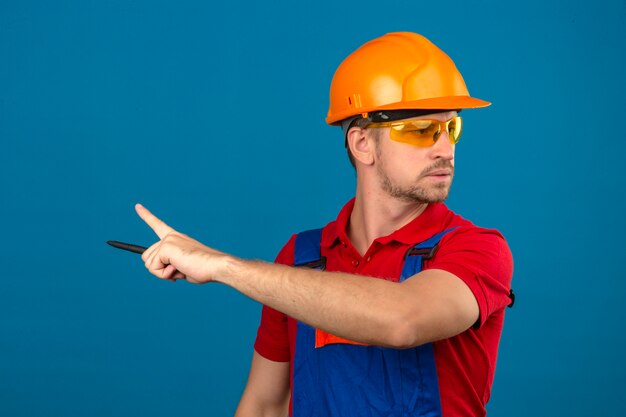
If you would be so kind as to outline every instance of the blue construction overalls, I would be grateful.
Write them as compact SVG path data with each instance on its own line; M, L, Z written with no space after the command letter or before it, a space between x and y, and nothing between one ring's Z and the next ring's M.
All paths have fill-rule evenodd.
M433 348L431 343L408 349L399 349L338 343L315 348L315 329L302 322L297 322L296 347L293 370L292 404L294 417L319 416L365 417L372 416L398 417L403 416L441 416L441 407ZM320 253L321 228L297 234L295 245L295 266L301 266L324 269L325 262ZM441 238L455 228L444 231L414 246L407 253L400 279L400 283L422 270L423 260L432 257Z

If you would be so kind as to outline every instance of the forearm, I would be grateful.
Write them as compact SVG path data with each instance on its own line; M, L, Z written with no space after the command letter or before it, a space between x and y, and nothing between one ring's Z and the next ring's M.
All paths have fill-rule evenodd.
M396 346L404 344L402 334L406 323L403 306L411 302L402 290L401 285L380 279L335 272L323 272L307 269L232 258L228 264L226 272L217 276L218 280L236 289L249 297L310 325L338 336L359 342L379 345Z

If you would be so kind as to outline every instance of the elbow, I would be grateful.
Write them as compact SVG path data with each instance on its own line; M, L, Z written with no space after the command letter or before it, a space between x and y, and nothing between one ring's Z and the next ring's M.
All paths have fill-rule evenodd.
M386 344L390 347L398 349L405 349L415 347L428 342L424 337L424 332L420 331L420 327L414 317L405 317L398 317L388 329Z
M393 325L389 326L387 334L387 342L389 347L404 349L419 346L428 343L452 337L459 334L468 329L475 323L478 318L478 308L474 309L466 312L460 311L455 311L440 315L434 315L424 311L423 309L420 315L420 311L412 310L411 311L397 314L392 321Z

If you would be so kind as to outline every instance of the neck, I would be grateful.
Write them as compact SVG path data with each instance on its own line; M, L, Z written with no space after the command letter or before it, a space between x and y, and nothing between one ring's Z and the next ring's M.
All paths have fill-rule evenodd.
M389 196L381 190L377 192L365 192L357 183L357 189L354 207L348 225L348 235L353 245L361 255L365 253L375 239L384 236L388 235L404 226L419 216L426 208L428 204L422 203L402 201Z

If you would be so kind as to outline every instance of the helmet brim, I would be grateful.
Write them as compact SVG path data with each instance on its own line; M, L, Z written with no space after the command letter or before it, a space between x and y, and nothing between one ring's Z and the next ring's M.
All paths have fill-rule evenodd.
M490 102L467 96L450 96L446 97L437 97L412 101L406 101L373 107L368 108L364 107L359 109L359 112L355 114L355 109L353 108L326 118L326 122L331 125L339 125L342 120L360 114L367 113L379 110L398 110L413 109L453 110L477 108L486 107L492 104Z

